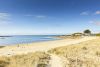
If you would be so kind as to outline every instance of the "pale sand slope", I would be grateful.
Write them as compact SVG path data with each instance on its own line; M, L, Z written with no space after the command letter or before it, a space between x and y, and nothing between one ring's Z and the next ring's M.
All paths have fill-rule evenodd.
M51 55L51 67L64 67L62 66L63 62L62 64L62 59L55 55Z
M3 48L0 49L0 56L5 56L3 55L8 56L21 54L26 54L31 52L40 51L45 51L45 52L53 48L60 47L60 46L64 46L72 44L76 44L82 42L94 39L98 38L96 37L82 37L84 38L76 39L68 39L58 40L52 41L42 42L27 44L19 44L19 46L17 45L11 46L7 46Z
M50 63L51 63L51 67L64 67L64 62L62 58L54 54L51 54L51 58Z

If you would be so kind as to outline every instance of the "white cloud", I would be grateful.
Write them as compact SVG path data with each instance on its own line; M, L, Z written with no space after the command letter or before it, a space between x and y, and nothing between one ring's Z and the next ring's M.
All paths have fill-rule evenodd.
M41 16L36 16L36 18L46 18L46 16L45 16L39 15Z
M100 21L90 21L89 23L99 26L100 26Z
M95 14L98 15L100 14L100 11L96 11Z
M24 15L28 17L40 18L46 18L46 16L42 15L36 15L26 14L28 15Z
M85 11L85 12L80 13L80 15L89 15L89 12Z
M5 20L6 19L10 19L10 14L6 13L0 13L0 19Z
M11 23L11 21L0 21L0 25L3 25Z
M23 16L27 16L30 17L35 15L28 14Z
M7 13L0 13L0 26L2 24L6 24L10 23L10 19L12 19L10 17L11 15Z
M94 12L89 13L91 12L85 11L79 14L82 15L100 15L100 10L98 10Z

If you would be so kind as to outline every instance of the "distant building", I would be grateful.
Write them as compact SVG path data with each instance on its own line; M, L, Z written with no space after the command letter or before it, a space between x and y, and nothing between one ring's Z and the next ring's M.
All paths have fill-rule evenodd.
M84 33L84 36L91 36L93 34L89 33Z
M83 33L75 33L73 34L71 35L73 36L83 36Z

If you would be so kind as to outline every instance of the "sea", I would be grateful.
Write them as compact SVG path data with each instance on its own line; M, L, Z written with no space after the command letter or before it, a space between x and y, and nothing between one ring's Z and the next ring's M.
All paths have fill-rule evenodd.
M56 38L54 37L59 35L15 35L11 36L2 36L4 37L0 36L0 46L12 45L19 44L26 44L30 43L37 42L49 41L58 40L60 38Z

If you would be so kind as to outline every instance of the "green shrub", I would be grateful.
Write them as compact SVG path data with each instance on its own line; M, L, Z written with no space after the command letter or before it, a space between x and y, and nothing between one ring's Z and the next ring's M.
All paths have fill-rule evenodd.
M100 36L100 33L99 33L97 34L96 35L96 36Z

